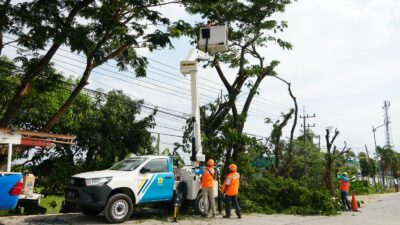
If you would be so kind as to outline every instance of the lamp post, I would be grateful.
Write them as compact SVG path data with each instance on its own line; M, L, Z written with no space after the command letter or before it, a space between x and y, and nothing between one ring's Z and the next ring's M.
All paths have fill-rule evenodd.
M383 184L384 186L383 173L385 171L381 171L381 165L379 161L379 157L377 152L377 148L376 137L375 133L378 128L382 127L387 124L383 124L377 127L372 126L373 135L374 139L374 143L376 158L378 162L378 169L379 175L381 179L381 184L382 194L383 192Z

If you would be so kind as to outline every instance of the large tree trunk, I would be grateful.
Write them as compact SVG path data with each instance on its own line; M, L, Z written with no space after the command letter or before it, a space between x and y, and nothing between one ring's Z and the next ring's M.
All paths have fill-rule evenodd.
M62 118L70 107L75 101L82 89L89 83L87 82L93 69L92 65L90 63L86 68L80 81L78 85L76 86L71 94L67 100L64 104L52 117L41 130L43 132L49 132Z
M96 152L95 148L91 147L89 147L88 150L87 155L86 153L85 167L87 171L90 171L93 167L94 160L95 156L94 158Z
M4 47L3 42L3 33L4 32L0 31L0 57L2 55L2 51Z
M334 142L340 131L336 130L335 129L335 133L331 140L330 139L330 133L329 129L326 129L326 134L325 136L327 148L326 158L325 175L325 179L327 188L333 197L336 197L336 193L334 184L332 166L334 160L335 150L335 146L332 152L331 150ZM346 148L341 152L343 153L345 149Z
M332 159L329 157L327 160L327 162L325 174L326 178L325 177L326 183L327 188L331 194L331 196L336 197L336 193L334 183L332 172Z

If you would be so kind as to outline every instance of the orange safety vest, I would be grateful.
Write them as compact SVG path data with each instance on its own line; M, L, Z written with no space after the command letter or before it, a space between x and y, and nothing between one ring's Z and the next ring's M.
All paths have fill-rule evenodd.
M203 172L201 180L202 182L202 188L212 188L214 184L214 176L215 172L213 168L211 167L206 167Z
M341 179L340 180L340 190L342 191L349 192L349 190L350 182L348 181L346 182L345 180Z
M240 183L240 174L236 172L230 172L224 182L221 191L224 193L229 196L236 196L238 193L238 191Z

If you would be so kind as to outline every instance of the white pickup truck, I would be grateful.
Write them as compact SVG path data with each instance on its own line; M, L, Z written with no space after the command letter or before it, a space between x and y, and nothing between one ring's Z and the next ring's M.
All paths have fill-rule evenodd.
M171 158L166 156L142 156L124 160L118 163L106 170L82 173L73 176L65 187L65 194L66 200L80 205L83 214L89 216L95 216L104 210L104 214L107 221L111 223L118 223L123 222L130 218L135 204L158 202L173 201L175 196L179 194L186 200L195 200L195 206L197 211L202 212L204 211L203 201L201 197L201 180L192 167L185 167L174 170ZM218 185L216 180L214 186L214 197L218 197ZM198 174L202 171L197 171Z

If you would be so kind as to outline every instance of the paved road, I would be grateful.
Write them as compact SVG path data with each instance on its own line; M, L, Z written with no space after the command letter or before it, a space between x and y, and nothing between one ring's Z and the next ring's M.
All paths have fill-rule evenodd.
M178 224L187 225L212 225L210 224L227 225L243 224L254 225L336 225L340 224L359 225L400 225L400 193L394 194L377 195L364 198L365 206L358 212L345 212L340 215L328 217L326 216L304 216L282 215L262 215L258 214L244 215L242 219L222 219L220 215L213 219L204 219L197 216L185 216L180 220ZM0 225L17 224L25 225L64 224L106 224L101 216L90 218L77 214L66 214L62 215L38 216L12 217L0 217ZM169 216L159 212L147 211L146 213L138 214L134 214L131 220L124 224L130 224L153 225L162 223L167 224L172 221Z

